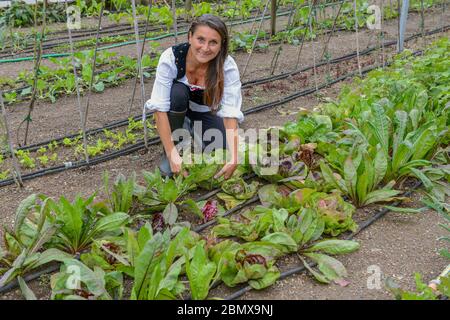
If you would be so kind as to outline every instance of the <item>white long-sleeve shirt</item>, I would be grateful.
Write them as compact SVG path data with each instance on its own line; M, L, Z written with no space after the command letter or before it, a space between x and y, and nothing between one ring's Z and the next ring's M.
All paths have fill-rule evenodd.
M168 112L170 109L170 94L173 81L177 76L177 67L175 63L175 57L173 53L172 48L168 48L162 53L157 67L155 80L152 91L151 97L145 104L145 108L150 111L155 111ZM224 91L217 115L223 118L236 118L239 123L243 121L244 116L241 110L242 101L240 76L237 65L232 57L228 56L224 63ZM209 106L198 104L190 100L189 107L192 111L201 112L210 112ZM190 84L185 74L183 78L177 80L183 83L190 87L199 87Z

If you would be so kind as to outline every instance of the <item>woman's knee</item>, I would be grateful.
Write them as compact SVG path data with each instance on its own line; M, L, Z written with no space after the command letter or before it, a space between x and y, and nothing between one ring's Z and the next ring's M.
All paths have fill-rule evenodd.
M170 99L170 111L179 112L186 112L188 108L189 104L189 90L187 86L182 83L174 82L172 85Z

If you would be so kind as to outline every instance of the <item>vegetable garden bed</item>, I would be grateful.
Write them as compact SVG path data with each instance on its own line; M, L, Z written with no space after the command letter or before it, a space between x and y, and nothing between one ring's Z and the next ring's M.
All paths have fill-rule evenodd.
M132 277L132 289L122 298L150 299L191 297L195 299L207 298L209 285L219 279L229 286L245 283L258 290L273 284L280 275L276 262L285 255L299 252L304 265L319 282L336 282L345 287L346 270L340 262L328 255L351 253L359 247L358 243L327 239L357 228L352 218L355 208L402 199L398 197L416 183L407 182L413 177L423 182L426 193L425 203L438 210L447 210L445 203L448 190L448 129L447 95L450 41L444 37L420 57L404 54L387 69L370 72L367 78L343 89L337 101L323 104L313 111L301 115L297 121L288 123L281 130L281 160L278 173L270 176L260 174L265 162L242 166L235 175L253 172L263 180L250 184L237 178L221 185L222 193L216 196L230 209L239 202L259 199L261 206L220 219L210 235L207 228L200 236L189 232L176 218L183 209L204 222L223 211L212 202L206 205L181 197L194 187L211 188L210 177L217 171L217 165L187 167L191 174L188 178L178 177L174 180L161 180L157 171L144 174L144 184L132 178L121 178L112 185L106 180L108 198L104 204L92 205L92 198L80 197L71 204L63 198L55 200L30 196L19 207L14 229L5 234L8 249L3 262L8 266L15 259L16 265L7 267L1 281L5 282L51 258L62 262L60 272L52 277L52 298L120 298L123 278ZM69 266L81 268L83 285L80 289L68 290L62 286L67 279ZM129 225L138 210L150 216L145 225L139 225L143 217ZM318 263L318 270L314 268L307 258ZM75 254L81 260L75 260L67 254ZM31 294L22 283L22 287L30 298ZM95 281L88 277L96 273ZM402 211L417 212L413 209Z

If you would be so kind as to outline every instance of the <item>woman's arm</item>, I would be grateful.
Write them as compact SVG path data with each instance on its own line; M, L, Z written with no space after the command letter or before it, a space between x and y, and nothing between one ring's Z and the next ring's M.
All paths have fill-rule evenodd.
M157 129L167 157L169 161L171 169L174 174L179 173L181 170L182 159L179 154L172 139L171 130L168 118L166 112L155 111L154 116L155 114L155 120Z
M238 123L237 119L233 118L223 118L224 124L226 131L226 140L228 145L228 149L231 155L231 158L224 166L215 176L216 179L223 175L225 179L230 178L236 169L238 164L238 138L239 140L238 131Z

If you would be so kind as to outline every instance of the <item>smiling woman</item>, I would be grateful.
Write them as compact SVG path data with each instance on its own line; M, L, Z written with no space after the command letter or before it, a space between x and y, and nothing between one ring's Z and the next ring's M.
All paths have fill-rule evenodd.
M242 98L241 93L241 83L238 68L233 58L228 55L229 39L226 24L215 15L205 14L193 22L188 33L188 42L173 46L162 53L157 69L156 76L152 92L151 99L146 102L145 106L149 111L154 111L157 128L165 151L165 155L159 166L162 173L169 176L173 174L182 172L182 159L174 143L177 137L189 137L191 131L200 140L204 151L209 150L229 148L231 156L220 171L216 175L216 179L223 175L227 179L232 175L237 166L237 132L238 122L242 122L243 116L241 109Z

